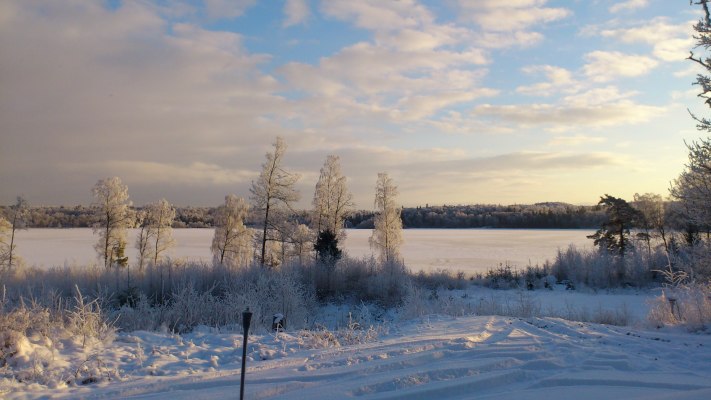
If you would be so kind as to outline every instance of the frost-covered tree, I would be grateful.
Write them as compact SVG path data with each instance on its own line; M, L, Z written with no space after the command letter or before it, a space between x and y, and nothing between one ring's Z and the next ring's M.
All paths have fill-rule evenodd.
M10 252L9 250L10 246L10 240L9 236L11 229L11 225L3 215L0 215L0 265L1 269L7 269Z
M262 170L257 180L252 182L250 190L252 203L254 211L257 215L258 224L262 231L260 240L261 242L260 263L264 267L266 257L268 241L279 240L275 232L283 231L294 202L299 201L299 193L295 190L295 185L299 178L297 174L286 171L282 165L287 145L281 137L277 137L275 142L273 152L266 153L266 161L262 166Z
M158 263L161 258L162 254L170 248L175 245L175 241L172 236L172 224L175 218L176 212L175 208L166 199L162 199L148 206L148 215L150 223L150 227L154 230L155 234L152 242L153 248L152 252L154 266Z
M374 219L374 229L372 235L369 240L370 246L378 251L381 262L388 263L397 262L400 258L400 247L403 243L402 230L401 209L397 202L398 190L393 181L386 173L379 173L376 185L375 202L376 213Z
M319 179L316 185L312 204L314 208L313 215L313 228L318 233L328 230L340 236L343 226L344 220L353 209L354 204L352 195L348 189L346 177L342 175L339 157L334 155L329 155L320 171Z
M152 261L153 265L157 265L161 258L162 254L176 244L172 236L172 224L176 214L175 208L164 198L154 203L150 204L140 211L137 218L140 230L137 239L136 247L139 252L139 267L142 268L148 260Z
M215 231L211 247L215 262L222 265L237 266L246 266L250 262L252 238L252 231L244 225L244 221L248 214L249 210L249 206L244 199L235 195L229 195L225 197L225 203L218 208L214 219Z
M104 267L109 268L115 261L120 265L125 263L123 254L125 250L127 235L127 228L133 224L129 208L131 204L129 200L128 189L117 176L99 180L92 190L94 200L91 206L94 212L95 221L92 227L95 234L99 233L99 240L94 247L98 255L104 262Z
M293 244L292 256L298 259L299 265L303 265L310 257L311 252L313 248L314 235L311 229L307 226L303 224L299 224L292 234L292 246Z
M711 232L711 138L706 138L687 144L689 151L689 160L685 167L685 169L673 183L670 191L671 195L681 203L684 215L697 230Z
M136 222L138 229L138 234L136 240L135 246L138 251L137 260L140 272L147 265L151 257L151 248L150 244L151 238L151 230L149 226L148 213L146 209L136 211Z
M711 231L711 138L702 138L687 145L689 152L689 162L685 165L685 169L673 183L670 191L672 196L682 203L689 225L706 232L708 237ZM711 15L709 9L709 0L697 0L692 4L701 5L703 12L703 16L694 27L696 33L693 37L696 41L695 48L700 48L706 54L696 54L692 51L688 58L702 67L707 72L698 74L694 84L700 86L701 92L697 95L711 108L711 58L708 54L711 47ZM697 122L697 130L711 132L711 120L691 114Z
M696 41L695 48L700 48L707 52L711 47L711 15L709 9L709 0L698 0L693 4L701 5L704 13L703 17L694 26L695 33L694 38ZM707 106L711 107L711 78L708 74L711 73L711 58L707 55L699 55L691 51L688 59L696 63L706 70L707 74L702 74L698 74L694 84L701 88L701 92L697 96L702 98ZM698 122L697 128L702 131L711 132L711 120L703 117L698 117L692 114L693 118Z
M24 197L18 196L15 203L8 208L6 222L8 226L7 231L7 237L4 241L0 238L0 265L9 269L17 266L21 262L15 251L16 247L15 240L16 230L27 229L27 221L29 210L28 203Z
M638 227L644 230L637 235L647 243L648 254L651 254L651 240L656 237L662 240L665 250L668 250L667 228L665 202L660 194L648 193L643 194L635 193L634 196L633 207L637 209L640 213L640 217L638 220Z

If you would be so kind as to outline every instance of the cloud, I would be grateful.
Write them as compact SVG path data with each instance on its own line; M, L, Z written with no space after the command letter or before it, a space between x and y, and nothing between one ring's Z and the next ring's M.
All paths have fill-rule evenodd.
M618 13L624 11L631 11L646 7L648 6L650 0L627 0L615 4L610 7L609 10L612 13Z
M554 132L567 131L584 127L605 127L640 123L648 121L664 113L665 109L660 107L638 104L628 98L634 96L635 92L621 93L614 87L593 89L565 97L558 104L550 103L503 105L482 104L473 109L473 115L524 127L544 127Z
M553 138L549 141L549 145L554 146L562 146L566 147L587 145L588 144L604 143L607 139L603 137L587 136L578 134L573 136L558 136Z
M283 27L287 27L300 24L305 22L308 18L310 14L310 10L306 0L286 0L284 7L284 11L286 18L283 23Z
M476 68L490 62L484 50L467 44L471 31L448 24L437 24L428 9L413 1L386 2L370 1L359 2L343 1L329 1L322 4L322 11L332 17L351 22L360 27L373 31L373 41L363 41L343 48L330 56L321 58L317 65L293 62L278 69L291 89L308 98L314 105L318 99L323 104L302 115L312 123L322 127L343 121L346 116L350 125L379 119L381 123L411 121L429 117L442 109L456 104L468 102L480 97L495 95L497 91L480 86L485 70ZM327 107L330 112L324 115L322 107Z
M388 1L372 0L353 1L349 0L329 0L321 3L321 10L325 15L345 21L353 21L359 27L374 31L395 31L410 28L420 27L424 24L431 25L435 18L426 7L413 0Z
M643 75L647 73L658 65L657 61L651 58L640 55L632 54L627 54L620 52L594 51L585 55L585 59L588 63L583 67L583 71L593 82L605 82L613 80L620 77L635 77Z
M205 3L207 17L214 19L231 19L243 15L246 11L248 9L256 4L257 0L203 0Z
M693 34L693 20L673 25L666 17L658 17L649 21L645 21L635 26L608 28L604 28L592 26L583 30L583 35L597 35L608 38L612 38L628 44L642 43L652 46L653 55L663 61L671 62L684 60L694 45Z
M541 43L546 37L535 29L573 15L569 9L551 7L544 0L472 1L455 9L468 11L452 17L448 2L426 6L417 1L322 1L316 11L308 0L277 3L284 11L266 17L264 30L308 22L309 26L280 33L276 39L224 30L214 21L264 11L255 1L163 2L93 2L66 0L62 2L0 1L0 36L2 83L0 94L0 130L2 134L0 180L4 196L20 193L57 203L72 204L90 202L89 188L101 177L119 175L127 183L136 204L165 197L178 204L218 205L227 193L245 195L274 137L281 134L289 144L286 167L302 174L300 184L306 208L320 166L327 154L339 154L360 207L369 207L377 172L390 170L403 189L403 198L454 201L510 201L538 189L545 198L546 184L570 169L588 178L588 171L617 167L606 153L548 153L524 151L552 145L566 146L595 144L595 130L584 135L540 134L625 125L648 121L665 110L634 100L648 93L623 92L606 82L640 72L638 63L636 73L615 64L611 74L595 70L605 58L592 53L587 60L589 71L546 64L547 51L536 52L535 65L523 68L524 75L515 94L493 86L507 87L524 54L497 50ZM323 17L335 36L318 41ZM520 94L548 96L545 102L527 104ZM506 18L496 25L493 18L506 10ZM301 48L287 44L296 39L305 52L294 56ZM675 51L672 42L658 54Z
M289 109L287 100L275 94L281 87L274 78L258 71L268 56L250 53L242 46L242 37L235 33L210 31L185 23L168 24L155 9L140 2L125 2L116 10L104 8L101 2L68 1L60 3L13 2L0 27L0 47L8 57L0 57L0 68L3 72L3 89L0 98L0 128L3 132L3 163L22 165L26 154L32 154L33 161L49 180L68 183L60 193L72 193L71 201L78 202L88 193L86 187L69 187L71 181L83 185L99 178L97 169L86 169L69 178L58 166L69 161L93 165L110 160L148 160L163 165L196 165L216 165L229 170L239 170L233 158L245 153L244 159L259 165L259 158L250 158L250 148L260 144L263 138L286 132L267 117ZM211 149L236 146L241 150L229 155L215 155ZM16 173L2 167L1 180L17 182Z
M536 74L542 74L547 78L547 82L541 82L530 85L520 86L516 88L516 92L526 95L531 95L547 97L562 91L565 92L577 91L578 84L573 77L573 75L569 70L559 67L548 65L539 65L535 66L528 66L523 68L522 72L529 75Z
M543 24L566 18L572 14L570 10L563 8L544 7L548 0L515 0L511 1L487 0L470 1L466 0L458 0L458 4L464 17L472 20L482 27L485 31L522 31Z
M113 160L96 167L109 170L133 183L140 184L160 185L165 184L196 186L216 184L220 185L231 184L248 183L258 175L258 170L230 169L214 164L199 162L194 162L182 165L170 163L161 163L146 161L135 161Z

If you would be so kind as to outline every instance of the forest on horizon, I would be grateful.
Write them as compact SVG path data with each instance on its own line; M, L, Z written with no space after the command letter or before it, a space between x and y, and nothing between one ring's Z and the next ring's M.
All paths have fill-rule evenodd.
M481 228L576 229L597 229L605 219L605 210L599 206L582 206L559 202L548 202L526 205L505 205L483 204L461 205L430 205L402 208L401 215L404 228L442 228L446 229ZM91 227L95 217L91 207L80 205L75 206L34 206L29 209L27 221L27 228L82 228ZM212 228L217 207L176 207L176 216L172 228ZM345 227L357 229L372 229L374 212L369 210L358 210L350 214L345 220ZM299 222L309 224L311 216L307 210L296 212ZM247 226L254 225L254 221L246 220ZM0 212L4 211L7 206L0 206ZM143 207L133 207L135 212Z

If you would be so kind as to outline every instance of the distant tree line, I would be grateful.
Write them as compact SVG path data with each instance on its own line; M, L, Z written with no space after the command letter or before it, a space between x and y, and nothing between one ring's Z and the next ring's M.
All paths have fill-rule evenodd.
M579 206L562 203L539 203L531 205L490 205L484 204L405 207L400 211L404 228L517 228L540 229L593 229L599 227L605 218L604 210L598 206ZM28 228L81 228L91 227L94 216L93 211L90 207L79 205L70 207L64 206L33 206L28 209L26 219ZM172 224L172 228L213 228L218 207L175 207L176 215ZM346 228L373 229L374 211L355 211L345 219ZM309 225L314 216L307 212L297 212L295 218L301 223ZM131 207L132 215L138 216L146 207ZM255 221L247 217L246 225L254 227ZM0 206L0 213L9 212L9 206ZM137 218L135 227L140 227L140 222Z
M567 229L596 228L605 218L604 211L596 206L578 206L562 203L539 203L531 205L489 205L483 204L447 206L428 206L402 209L402 220L405 228L517 228L540 229ZM349 221L354 227L361 228L370 227L370 218L367 212L356 213Z
M75 206L30 206L26 212L26 228L86 228L91 227L94 221L94 210L88 206L79 205ZM217 207L176 207L176 216L172 223L172 228L212 228ZM141 211L145 210L148 206L130 207L132 215L136 216L135 228L140 226L139 216ZM11 206L0 206L0 216L10 213Z

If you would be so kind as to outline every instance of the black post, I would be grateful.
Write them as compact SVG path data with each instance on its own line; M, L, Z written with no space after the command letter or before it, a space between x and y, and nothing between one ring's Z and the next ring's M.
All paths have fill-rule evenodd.
M241 375L240 396L240 400L244 400L244 386L245 382L246 362L247 349L248 335L252 314L248 307L242 314L243 320L242 318L244 333L243 347L242 362Z

